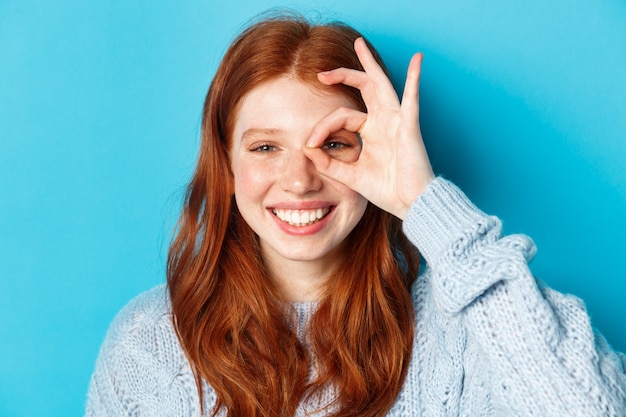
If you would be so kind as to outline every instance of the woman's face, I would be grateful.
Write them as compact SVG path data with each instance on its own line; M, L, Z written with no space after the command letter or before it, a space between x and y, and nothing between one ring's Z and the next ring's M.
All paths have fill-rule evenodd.
M231 140L230 158L237 206L244 219L259 237L262 256L265 262L280 267L294 262L315 264L317 268L331 268L339 263L343 243L363 215L367 202L362 196L336 181L320 175L303 151L314 126L324 117L340 107L357 108L341 93L314 89L292 78L282 77L260 85L244 96L238 107ZM357 160L360 150L360 143L355 133L341 130L330 136L323 147L332 157L350 162Z

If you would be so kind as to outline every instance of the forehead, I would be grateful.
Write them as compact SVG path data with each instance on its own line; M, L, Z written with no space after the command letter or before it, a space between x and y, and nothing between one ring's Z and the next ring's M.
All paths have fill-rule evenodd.
M236 109L233 132L236 136L246 129L273 129L302 128L311 127L325 116L340 107L356 108L347 95L335 88L326 88L320 84L319 88L302 82L290 77L283 76L261 84L244 95Z

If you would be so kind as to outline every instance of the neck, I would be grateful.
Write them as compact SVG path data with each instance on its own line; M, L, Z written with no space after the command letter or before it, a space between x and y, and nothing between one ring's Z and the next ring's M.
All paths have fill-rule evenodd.
M274 262L271 258L264 258L264 262L268 275L282 296L284 297L285 301L298 303L314 301L319 299L323 290L325 283L336 265L327 262L313 261L288 261Z

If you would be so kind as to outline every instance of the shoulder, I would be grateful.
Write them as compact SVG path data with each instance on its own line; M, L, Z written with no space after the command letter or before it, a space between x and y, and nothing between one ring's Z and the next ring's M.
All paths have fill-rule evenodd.
M196 411L198 404L196 384L189 364L179 343L173 323L168 291L165 286L161 285L139 295L129 302L117 315L110 327L101 348L91 382L86 415L93 416L126 414L130 410L142 410L142 414L158 416L164 415L198 415Z
M143 341L148 342L159 333L162 337L166 336L174 331L172 321L171 311L168 293L165 285L160 285L150 290L144 292L140 294L133 299L117 314L110 327L104 344L117 344L131 339L135 339L139 342Z
M111 324L100 350L96 372L106 370L106 374L115 375L115 379L134 379L140 374L145 374L143 378L139 378L133 383L144 383L150 380L162 378L169 378L182 372L187 373L189 366L177 336L173 322L168 292L164 285L160 285L135 297L119 312Z
M178 368L186 362L176 334L168 291L166 285L160 285L138 295L122 308L111 324L101 349L101 353L110 360L115 362L119 359L126 361L129 357L138 362L147 361L142 366L153 366L163 369L169 366Z
M166 316L171 316L171 310L168 291L164 283L151 289L141 293L131 300L126 305L117 315L111 326L131 326L140 322L159 320Z

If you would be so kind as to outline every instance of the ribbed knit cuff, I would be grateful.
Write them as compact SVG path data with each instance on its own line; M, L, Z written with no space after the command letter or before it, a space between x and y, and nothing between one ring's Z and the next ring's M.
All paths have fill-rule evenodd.
M461 190L452 183L440 177L436 177L427 187L423 193L414 201L409 210L403 224L403 231L409 239L418 249L428 263L435 261L463 231L475 228L478 223L490 222L490 218L475 206L471 202Z

